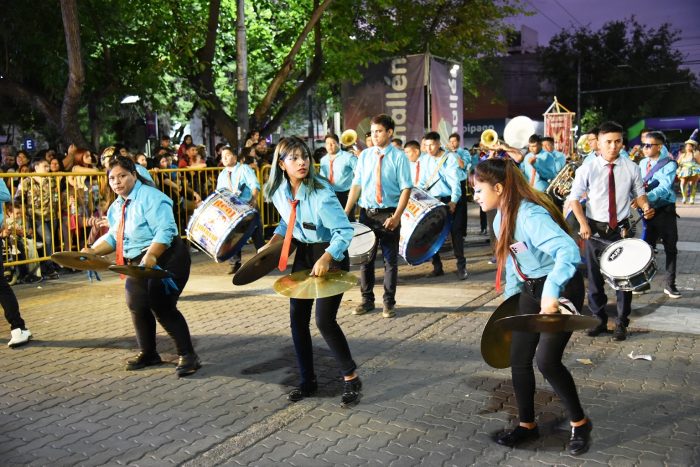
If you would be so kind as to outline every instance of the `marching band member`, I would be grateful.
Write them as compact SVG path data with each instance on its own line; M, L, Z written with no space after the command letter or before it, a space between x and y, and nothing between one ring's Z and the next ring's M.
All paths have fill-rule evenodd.
M411 177L414 186L418 186L422 172L425 172L427 154L423 154L420 149L420 143L414 140L411 140L405 144L404 151L409 160Z
M424 137L428 154L425 170L423 170L418 185L434 197L439 199L448 206L451 219L451 230L452 244L457 264L457 275L460 281L467 278L466 261L464 254L464 241L462 233L462 225L464 221L464 216L456 210L462 195L459 176L460 169L457 162L458 156L454 153L443 150L440 145L440 135L436 132L429 132ZM436 252L432 259L433 269L428 277L435 277L444 275L443 267L439 252Z
M468 151L460 147L460 143L461 139L459 133L454 133L449 136L448 149L456 155L459 168L458 174L460 182L461 196L456 208L456 212L460 219L462 227L460 233L462 237L466 237L467 223L467 181L469 174L472 169L472 156Z
M404 153L390 144L394 129L394 120L387 115L381 114L371 118L371 136L374 146L365 149L359 156L345 212L348 216L358 201L361 208L359 221L372 229L378 238L370 257L369 262L361 266L361 280L362 302L352 313L356 315L361 315L374 309L374 293L373 289L375 280L374 265L378 246L381 245L385 265L383 307L382 317L388 318L395 317L395 299L398 270L399 229L401 217L410 197L410 191L413 185L410 178L410 169L408 160Z
M320 174L329 180L342 206L346 205L349 191L351 186L355 168L357 164L357 157L346 151L340 150L338 135L330 134L325 136L325 147L327 151L327 155L322 158L320 162ZM354 211L349 216L351 222L354 222Z
M141 265L152 268L157 266L170 272L177 289L168 288L162 280L127 277L125 283L127 305L130 310L140 351L137 356L127 361L126 370L134 370L163 363L156 349L156 319L174 341L179 358L175 373L181 377L195 373L201 366L200 360L194 350L187 322L177 307L177 301L189 278L191 260L188 248L179 236L172 209L172 200L156 188L146 182L137 172L134 162L129 158L117 155L112 157L109 162L108 182L117 197L109 208L107 215L110 227L108 233L96 241L92 248L84 248L83 251L103 255L116 251L117 264Z
M630 194L642 209L646 218L652 218L655 212L650 206L644 190L639 167L627 158L618 156L623 143L623 128L615 122L605 122L598 130L597 146L601 152L600 157L596 157L589 163L577 168L571 191L567 199L580 225L579 236L586 241L585 255L588 277L588 302L591 312L601 320L601 324L587 332L592 337L607 332L607 315L604 309L608 299L605 294L603 277L600 270L599 255L606 246L591 236L598 234L602 240L613 242L623 238L622 229L629 229ZM620 341L626 339L631 309L632 292L617 291L617 317L613 339ZM585 213L579 201L585 192L588 199Z
M557 175L566 164L567 162L567 156L563 153L555 149L554 142L554 138L547 136L542 138L542 147L544 151L548 152L553 155L554 159L554 170Z
M560 297L566 297L579 311L583 306L585 290L582 275L576 268L581 259L578 247L568 234L568 227L560 211L547 196L534 190L522 176L515 164L506 159L490 159L480 163L475 170L475 201L486 211L498 210L493 225L497 236L496 253L498 265L496 289L500 289L500 275L504 264L506 269L506 298L519 293L518 314L554 313L558 311ZM498 444L513 447L539 436L534 410L535 379L532 361L536 358L538 367L564 404L570 420L571 432L568 449L572 455L582 454L589 449L592 424L583 411L572 376L561 361L564 350L571 336L572 332L534 333L513 331L510 356L513 385L519 413L519 424L515 429L502 432L495 437Z
M237 156L229 146L226 146L221 149L221 160L224 167L218 176L216 190L227 189L233 193L240 201L250 204L252 207L257 208L257 200L260 189L260 184L254 171L251 167L245 164L239 164ZM256 248L261 248L264 244L261 221L258 217L258 224L253 232L253 241ZM229 259L230 265L228 273L232 274L236 273L241 266L241 251L239 250Z
M545 191L548 185L548 181L556 177L555 162L552 154L543 150L540 136L535 134L530 136L528 144L528 151L521 165L521 169L530 185L539 191Z
M309 269L312 275L323 276L332 267L349 270L349 258L347 251L354 231L330 184L326 180L315 175L310 152L302 140L296 137L289 137L281 140L276 146L270 179L265 186L265 197L273 202L280 215L280 222L268 245L284 241L279 268L285 270L291 241L295 239L297 246L292 272ZM335 318L342 299L341 295L316 299L316 325L340 366L345 382L340 406L348 407L359 403L362 385L345 336ZM317 381L314 370L312 341L309 326L314 299L298 299L290 298L291 331L301 378L301 384L287 395L290 401L296 402L313 395L317 390Z
M658 131L653 131L646 134L643 141L642 149L646 157L639 162L645 190L650 205L654 210L655 216L647 221L644 240L654 249L658 238L662 238L666 257L666 281L664 293L671 298L680 298L681 294L676 286L677 243L678 239L677 216L675 203L676 199L674 184L677 164L670 157L667 151L665 156L660 149L665 146L666 140L665 135ZM631 208L636 208L634 201Z

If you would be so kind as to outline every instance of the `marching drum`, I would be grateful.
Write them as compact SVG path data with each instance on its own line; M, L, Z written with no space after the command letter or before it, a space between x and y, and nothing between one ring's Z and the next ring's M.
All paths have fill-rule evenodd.
M187 228L188 239L217 262L222 262L234 255L250 237L255 227L258 211L247 203L241 201L230 191L226 189L221 189L207 197L199 207L194 211Z
M349 260L351 265L360 265L368 263L371 257L371 253L376 243L376 236L372 230L367 226L363 224L355 222L350 222L354 229L354 234L348 249Z
M643 240L632 238L617 241L611 244L603 250L600 260L601 272L606 282L615 290L634 291L648 284L656 273L656 266L651 247Z
M437 252L445 241L450 230L449 213L446 205L423 190L413 187L407 206L402 215L401 221L399 247L399 254L411 265L417 265L427 261Z

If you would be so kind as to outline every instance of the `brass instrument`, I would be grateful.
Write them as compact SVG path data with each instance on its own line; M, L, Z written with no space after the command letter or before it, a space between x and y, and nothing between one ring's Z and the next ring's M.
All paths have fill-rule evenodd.
M488 149L493 149L499 142L498 135L496 131L492 129L487 129L482 132L480 140L480 145Z
M568 162L559 172L546 188L545 193L563 202L565 201L571 191L576 169L582 164L582 160L577 162Z
M588 134L584 134L579 137L579 138L576 145L576 148L580 155L582 156L591 152L592 148L590 146L588 142Z
M347 129L342 133L340 137L340 141L341 145L345 147L349 147L355 145L358 136L356 131L352 129Z
M527 147L529 139L536 131L536 123L527 116L517 116L510 120L504 129L503 136L506 144L513 148L520 149Z

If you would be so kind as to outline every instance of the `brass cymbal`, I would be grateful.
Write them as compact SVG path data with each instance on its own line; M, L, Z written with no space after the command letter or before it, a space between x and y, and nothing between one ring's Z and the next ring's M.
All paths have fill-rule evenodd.
M568 332L589 329L596 327L600 323L599 319L591 316L554 313L555 314L528 314L501 318L496 322L496 326L505 330L538 333L545 333Z
M310 275L310 270L302 270L283 277L277 280L273 287L278 294L292 298L305 299L325 298L341 294L355 286L358 278L349 272L340 270L335 270L327 272L324 276L319 277Z
M239 270L235 274L232 279L233 285L245 285L255 281L263 277L273 271L278 266L283 244L283 242L277 242L258 253L243 264ZM290 246L289 256L293 253L296 247L293 241Z
M111 265L108 269L114 272L136 278L155 279L161 279L169 276L171 274L167 271L162 269L156 269L143 266L133 265Z
M512 337L512 332L496 325L495 322L505 317L514 316L517 312L519 293L510 297L501 304L493 313L483 329L481 341L481 353L484 360L488 365L494 368L506 368L510 366L510 352Z
M62 266L73 269L84 270L107 270L113 263L105 257L92 253L69 251L57 252L51 255L51 259Z

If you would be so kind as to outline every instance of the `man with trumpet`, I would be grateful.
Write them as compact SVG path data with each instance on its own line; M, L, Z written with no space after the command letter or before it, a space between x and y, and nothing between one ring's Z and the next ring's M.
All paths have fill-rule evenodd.
M588 277L588 305L592 313L600 319L600 324L588 332L589 337L607 333L607 315L605 309L607 298L600 266L599 255L607 245L593 239L593 235L598 234L601 241L614 242L623 238L630 227L628 219L631 205L630 198L643 210L644 217L649 219L655 216L645 193L639 167L628 158L619 156L623 143L623 128L615 122L607 122L600 125L595 147L600 148L600 156L577 169L568 201L580 226L579 235L586 242L585 255ZM617 341L625 340L631 311L632 292L617 291L617 316L613 339ZM589 194L585 212L579 200L585 193Z
M330 183L342 207L346 205L354 173L355 168L357 164L357 157L350 153L340 149L338 136L334 134L329 134L325 136L325 146L327 153L320 161L320 174L326 178ZM345 142L350 142L345 146L351 146L356 142L351 140L353 132L356 141L357 136L355 132L351 130L351 134L346 135L347 131L343 133ZM354 212L350 212L348 216L350 221L354 222Z

